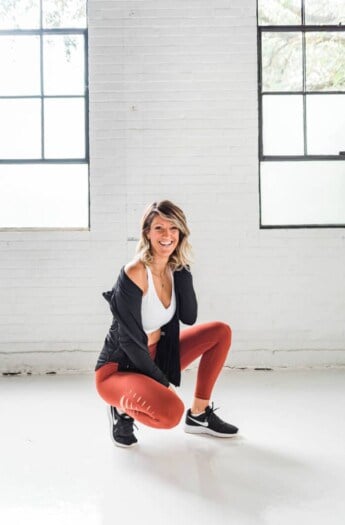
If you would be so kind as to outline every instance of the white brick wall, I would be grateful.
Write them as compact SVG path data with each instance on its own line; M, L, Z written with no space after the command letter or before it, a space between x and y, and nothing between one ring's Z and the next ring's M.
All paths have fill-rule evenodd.
M1 257L0 350L1 371L35 371L92 369L111 320L110 312L101 292L111 287L121 266L134 254L140 216L145 205L155 199L170 198L185 209L191 229L195 255L194 276L199 302L199 322L219 318L233 327L233 346L228 362L229 366L332 365L345 363L345 277L344 266L345 234L343 229L297 230L259 230L256 17L256 0L185 0L143 1L89 0L91 201L91 232L0 232Z

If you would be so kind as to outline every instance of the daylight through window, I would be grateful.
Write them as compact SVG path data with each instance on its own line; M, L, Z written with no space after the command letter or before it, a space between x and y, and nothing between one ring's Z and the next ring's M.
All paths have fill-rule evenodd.
M260 127L259 133L261 227L345 226L345 38L345 0L258 0L259 113Z
M0 228L89 228L88 197L88 88L86 6L86 0L0 0L0 67L2 80L0 84Z

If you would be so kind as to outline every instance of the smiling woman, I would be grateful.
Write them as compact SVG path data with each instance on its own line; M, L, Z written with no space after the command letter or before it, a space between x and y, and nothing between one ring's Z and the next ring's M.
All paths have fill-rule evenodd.
M227 324L217 321L200 324L180 331L179 321L192 326L197 319L197 303L190 267L190 256L189 231L183 211L169 200L151 203L145 211L141 223L141 238L137 247L137 256L120 270L120 274L112 290L102 294L109 303L114 318L96 365L96 385L99 395L109 404L108 411L112 439L117 446L128 447L138 443L133 431L134 420L154 428L171 428L179 424L185 407L171 384L179 387L181 371L200 356L200 360L193 404L187 411L185 421L185 431L189 433L205 433L220 437L231 437L237 434L237 427L224 422L215 413L209 402L213 388L227 356L231 342L231 329Z

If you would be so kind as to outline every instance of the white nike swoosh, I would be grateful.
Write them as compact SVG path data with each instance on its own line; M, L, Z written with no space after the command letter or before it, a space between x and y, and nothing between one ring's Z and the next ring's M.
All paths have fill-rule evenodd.
M190 419L196 423L202 426L207 427L208 427L208 422L202 422L197 420L190 416L189 415L189 419Z

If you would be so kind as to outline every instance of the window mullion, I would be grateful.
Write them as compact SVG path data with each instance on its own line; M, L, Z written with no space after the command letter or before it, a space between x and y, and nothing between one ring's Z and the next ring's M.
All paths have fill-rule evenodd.
M306 157L308 153L307 150L307 126L306 103L306 34L303 29L305 25L305 0L301 0L301 11L302 33L302 68L303 68L302 72L303 86L302 85L303 91L303 126L304 148L304 154Z
M43 159L45 158L44 143L44 98L43 93L44 95L43 66L44 68L43 61L43 11L42 0L40 0L40 84L41 106L41 158Z
M302 64L303 72L302 70L303 88L303 124L304 150L304 154L306 157L308 153L307 150L307 126L306 103L306 34L302 29Z
M301 0L301 20L303 27L305 24L305 0Z
M43 80L43 35L41 32L40 37L40 72L41 78L40 78L41 100L41 154L43 160L45 158L44 145L44 98L43 93L44 89Z

